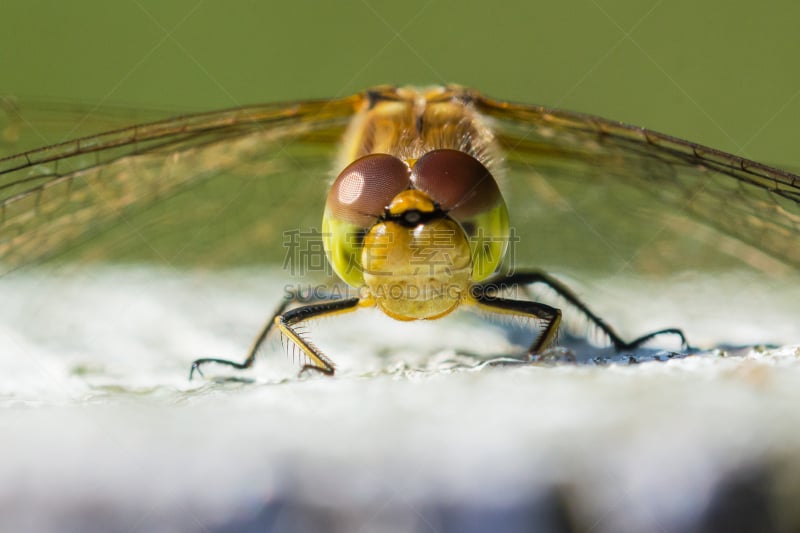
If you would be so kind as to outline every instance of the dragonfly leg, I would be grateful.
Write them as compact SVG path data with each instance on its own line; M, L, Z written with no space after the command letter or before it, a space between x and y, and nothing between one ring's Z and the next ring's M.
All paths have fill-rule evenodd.
M304 338L298 326L308 320L326 315L339 314L356 310L361 300L357 297L306 305L302 307L296 308L276 316L274 322L276 326L290 341L295 343L304 353L308 357L309 363L304 364L299 373L301 375L308 371L316 371L328 375L333 375L335 371L335 365L323 352L310 341Z
M645 344L654 338L663 335L674 335L680 338L681 344L681 350L689 350L690 346L683 331L678 328L666 328L648 333L637 338L632 341L625 344L622 348L618 348L618 350L631 350Z
M257 353L268 336L276 327L301 349L308 356L311 363L303 366L300 373L310 370L318 370L329 375L333 374L335 365L317 348L312 344L304 340L295 326L304 321L315 317L354 309L359 303L359 298L336 299L310 304L287 311L290 306L298 301L296 297L286 296L278 306L272 316L264 325L252 343L244 360L240 362L218 358L201 358L194 361L191 366L189 378L191 380L196 372L203 376L201 367L209 363L226 365L238 369L247 369L253 365Z
M476 285L471 292L474 305L484 309L496 313L519 315L542 320L545 322L545 326L530 346L528 350L529 356L534 356L555 342L561 320L561 310L545 304L533 301L501 298L484 291L485 285Z
M617 352L636 349L656 337L663 335L676 335L680 340L682 350L689 349L689 344L682 330L675 328L667 328L645 334L630 342L624 341L613 328L600 317L593 312L565 285L548 274L538 271L522 271L480 284L480 290L487 291L494 291L519 287L525 291L526 295L531 296L530 288L538 283L547 286L568 303L590 323L602 331L608 338Z

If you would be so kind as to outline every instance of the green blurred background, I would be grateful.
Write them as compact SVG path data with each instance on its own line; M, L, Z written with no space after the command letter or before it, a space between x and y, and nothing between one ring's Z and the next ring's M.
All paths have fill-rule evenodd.
M721 1L646 1L488 2L435 0L403 2L352 1L344 2L169 1L135 0L74 2L5 0L0 8L4 28L0 36L0 94L180 111L213 109L266 101L345 95L377 83L420 84L455 82L480 89L492 96L577 110L637 124L780 166L800 168L796 126L800 121L800 70L798 66L800 4L788 0L763 3Z

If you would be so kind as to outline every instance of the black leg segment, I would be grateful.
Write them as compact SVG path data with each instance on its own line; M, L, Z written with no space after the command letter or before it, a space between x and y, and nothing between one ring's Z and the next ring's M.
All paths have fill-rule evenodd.
M331 361L312 343L304 339L296 326L305 321L317 317L329 314L334 314L356 309L360 300L356 298L336 299L310 304L287 311L289 306L297 302L297 298L287 297L281 303L253 341L245 359L240 362L218 358L202 358L194 361L191 366L189 380L193 378L195 371L202 375L201 367L209 363L222 364L238 369L247 369L253 365L256 355L267 337L276 327L301 349L312 363L304 365L300 373L311 370L319 371L332 376L335 367Z
M646 334L630 342L623 340L615 330L600 317L593 312L565 285L548 274L537 271L523 271L494 279L475 286L474 291L492 294L502 294L504 290L519 288L525 291L526 295L530 296L530 287L537 284L541 284L548 287L569 304L589 322L599 329L608 337L617 352L636 349L656 337L663 335L676 335L680 340L682 349L688 349L689 345L684 334L680 329L670 328L660 330Z

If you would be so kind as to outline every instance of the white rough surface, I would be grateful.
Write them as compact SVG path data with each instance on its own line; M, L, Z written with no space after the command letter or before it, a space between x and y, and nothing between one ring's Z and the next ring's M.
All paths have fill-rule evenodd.
M399 324L369 312L352 319L324 319L314 330L342 370L335 378L296 378L276 342L262 355L248 382L223 384L210 380L187 381L189 363L197 356L238 356L270 313L283 284L278 276L251 273L182 275L149 270L83 270L69 277L9 276L0 281L3 304L0 310L0 422L3 460L0 469L0 514L6 531L80 531L90 524L114 524L119 531L217 531L275 501L300 502L309 509L355 510L337 530L441 531L431 508L453 506L504 509L536 501L555 487L566 490L571 512L594 531L688 530L695 525L731 474L768 468L770 486L784 496L775 498L773 511L790 524L799 524L790 496L800 493L800 348L791 345L726 357L712 354L636 365L575 365L429 370L421 353L466 349L506 346L501 330L475 328L476 320L463 318L423 324ZM780 309L771 321L779 335L791 335L791 319ZM731 331L732 342L753 341L751 332ZM381 347L403 347L378 358ZM206 374L232 374L219 366Z

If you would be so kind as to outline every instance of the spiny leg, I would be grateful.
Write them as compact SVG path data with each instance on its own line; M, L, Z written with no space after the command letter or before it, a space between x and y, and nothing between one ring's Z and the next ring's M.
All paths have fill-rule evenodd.
M191 381L196 370L203 377L201 366L209 363L222 364L238 369L246 369L252 366L256 355L262 344L274 326L275 318L280 315L292 304L297 302L298 298L294 295L290 296L285 296L277 307L270 319L266 322L256 337L251 344L246 357L243 362L238 362L226 359L218 358L198 358L191 364L189 379Z
M545 273L537 271L529 271L516 273L486 282L480 285L478 289L487 291L509 289L520 286L530 297L530 286L538 283L547 286L577 310L586 319L605 334L618 352L623 351L633 350L645 344L654 338L663 335L675 335L680 339L682 351L689 349L689 344L682 330L675 328L667 328L648 333L637 338L630 342L624 341L609 324L590 310L569 288L559 281Z
M519 300L502 298L488 294L483 290L483 285L475 285L470 292L474 304L491 312L525 316L545 321L545 326L529 347L528 352L529 356L535 356L555 341L561 319L561 310L545 304L533 301Z
M303 337L300 327L303 323L311 319L327 315L339 314L356 310L361 301L359 298L348 298L303 306L275 316L274 321L277 328L292 342L301 349L311 362L303 365L299 373L300 376L307 371L317 371L326 375L333 375L335 371L335 365L318 347Z
M285 297L278 306L272 316L264 325L252 343L244 360L240 362L219 358L201 358L194 361L191 366L189 379L191 380L196 370L202 376L201 366L210 363L222 364L238 369L245 369L249 368L253 365L255 358L263 343L274 327L278 326L278 318L287 313L291 313L286 311L289 306L301 300L295 295L291 295ZM333 300L328 301L323 304L311 304L306 307L328 304L336 305L345 302L355 302L352 306L358 303L358 298L349 298L351 299ZM293 334L298 337L298 332Z

